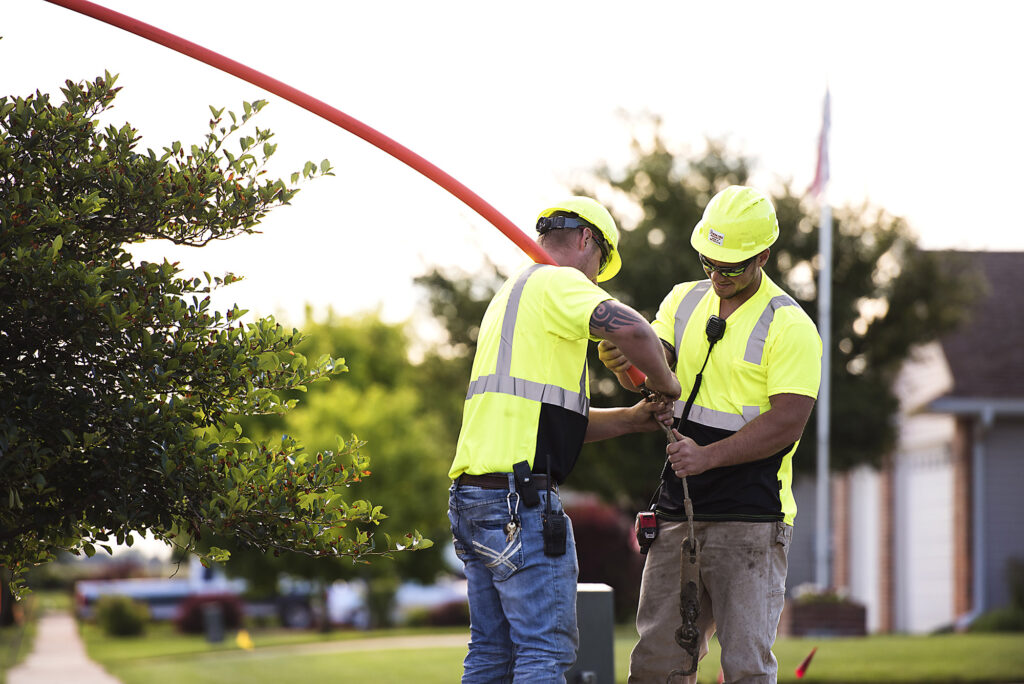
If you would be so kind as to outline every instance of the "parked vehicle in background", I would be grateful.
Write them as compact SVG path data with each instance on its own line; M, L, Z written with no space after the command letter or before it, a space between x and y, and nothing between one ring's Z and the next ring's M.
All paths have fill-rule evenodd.
M125 596L146 605L153 620L167 621L180 619L183 606L191 599L216 596L241 602L246 618L277 619L282 626L299 629L309 628L315 623L309 593L299 586L288 586L286 593L258 600L246 596L247 582L242 579L230 579L214 568L205 568L194 558L182 577L93 580L80 580L75 583L75 611L80 619L93 619L96 603L101 597L109 595Z
M205 591L194 586L189 578L134 578L110 580L80 580L75 583L75 608L77 616L81 619L93 619L95 604L101 597L109 595L124 596L144 604L148 607L152 620L171 620L175 618L179 605L191 596L207 593L229 593L237 596L244 588L233 587L228 591Z

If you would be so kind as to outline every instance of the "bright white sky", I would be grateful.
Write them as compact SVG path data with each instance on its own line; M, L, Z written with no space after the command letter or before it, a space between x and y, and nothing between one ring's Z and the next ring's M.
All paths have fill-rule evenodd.
M693 149L707 136L722 137L758 162L756 182L771 189L787 178L803 189L812 178L825 82L832 88L832 200L837 205L870 201L908 219L927 248L1024 250L1024 219L1014 200L1024 187L1024 134L1021 129L1024 4L1007 2L940 3L932 2L534 2L245 2L104 0L103 4L198 43L295 86L392 137L458 178L530 234L538 211L564 196L572 182L600 161L619 167L629 156L629 129L618 112L659 114L672 144ZM129 121L143 133L143 147L158 149L172 141L199 142L206 129L209 104L241 110L241 100L270 99L258 123L277 132L280 176L327 156L338 174L312 184L265 222L263 234L181 254L158 244L138 251L148 259L167 254L194 269L245 274L247 281L228 288L219 305L234 303L262 314L279 314L298 325L306 302L346 314L379 307L388 320L403 320L423 307L411 279L434 263L478 267L482 251L507 267L523 259L519 250L476 214L437 186L349 133L247 83L143 39L41 0L6 2L0 20L0 94L57 93L64 79L94 78L106 69L120 74L121 93L110 122Z

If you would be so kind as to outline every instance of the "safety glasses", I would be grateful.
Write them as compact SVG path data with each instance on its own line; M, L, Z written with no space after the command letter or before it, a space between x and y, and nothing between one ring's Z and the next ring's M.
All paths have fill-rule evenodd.
M756 255L736 265L722 266L715 265L709 262L702 254L698 254L702 266L706 274L710 277L712 273L716 271L722 276L731 278L740 276L744 273L749 265L758 256Z
M610 248L601 232L595 228L588 226L586 227L590 227L591 234L601 253L601 259L599 268L599 272L604 270L605 267L609 260Z

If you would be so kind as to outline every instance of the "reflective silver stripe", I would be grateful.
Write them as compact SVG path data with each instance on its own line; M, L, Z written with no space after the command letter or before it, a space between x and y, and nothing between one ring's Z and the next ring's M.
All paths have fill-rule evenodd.
M699 281L682 299L676 311L675 318L674 332L675 338L675 347L678 355L681 345L682 336L688 322L700 301L711 286L710 280Z
M506 306L503 318L497 355L496 372L491 375L481 376L470 382L466 397L467 402L474 396L489 392L506 394L556 406L588 416L589 412L589 400L586 393L587 364L584 358L583 370L580 380L580 391L577 393L558 386L541 383L511 376L512 347L515 327L522 295L526 282L543 264L535 264L524 271L513 285Z
M586 416L589 409L589 400L587 400L587 389L586 385L587 379L588 365L585 357L579 385L579 395L586 403L587 412L583 412Z
M741 415L715 410L694 404L691 409L689 420L697 424L735 432L760 415L760 406L744 406ZM784 306L797 306L796 302L787 295L780 295L771 299L753 329L746 345L744 359L750 362L760 364L763 354L763 348L776 310ZM682 298L675 317L675 331L676 347L679 351L683 334L699 302L711 286L710 279L698 283ZM681 418L685 405L685 400L677 400L674 406L674 417Z
M735 432L739 430L760 414L760 408L756 406L744 406L743 415L734 414L727 412L719 411L694 404L689 415L689 421L700 425ZM685 402L681 400L674 404L674 417L681 418Z
M525 270L515 282L509 295L502 323L500 340L497 357L496 374L504 376L510 375L513 339L516 321L523 290L528 279L543 264L534 264Z
M470 383L466 398L468 400L476 395L489 392L506 394L557 406L587 416L589 411L589 401L584 393L577 393L560 387L508 376L492 375L478 377Z
M779 309L786 306L799 306L789 295L782 294L772 298L768 303L754 327L748 339L744 356L744 361L760 365L763 357L763 352L770 326L774 318L775 312Z

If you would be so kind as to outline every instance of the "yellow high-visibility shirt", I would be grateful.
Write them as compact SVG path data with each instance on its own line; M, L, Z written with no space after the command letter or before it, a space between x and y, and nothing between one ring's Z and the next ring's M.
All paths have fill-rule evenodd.
M513 464L526 459L535 472L546 473L549 463L554 480L562 483L576 462L586 431L589 412L589 382L586 357L592 312L599 304L612 298L577 269L533 264L518 271L505 282L490 302L481 325L455 458L448 475L454 479L463 473L476 474L512 472Z
M771 408L769 396L787 393L816 397L820 383L822 344L815 325L797 303L762 272L758 291L727 318L724 336L713 348L686 425L678 429L702 446L728 437ZM792 457L799 441L771 456L754 462L713 469L687 478L696 520L781 520L793 525L797 506L792 494ZM676 370L684 395L676 405L675 417L681 418L685 401L710 347L705 330L709 316L719 314L720 298L715 294L709 280L678 284L662 302L653 327L660 337L676 347L678 358ZM658 512L668 519L683 517L681 481L671 473L664 479Z

